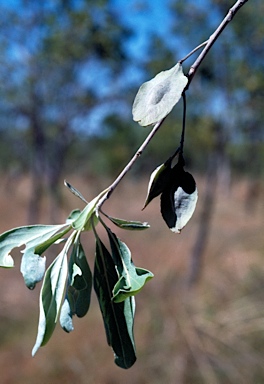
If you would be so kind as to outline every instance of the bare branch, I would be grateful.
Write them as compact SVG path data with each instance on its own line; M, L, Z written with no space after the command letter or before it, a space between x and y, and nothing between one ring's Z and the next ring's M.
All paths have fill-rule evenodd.
M238 11L248 0L239 0L233 5L235 6L231 7L226 16L208 40L206 45L198 57L190 68L188 75L189 80L186 88L187 90L198 68L213 45L223 31L226 27L232 20L235 15Z
M156 123L152 130L139 148L135 154L128 163L118 176L111 185L107 188L106 193L99 201L97 205L97 209L99 209L103 204L111 195L114 190L131 168L136 161L141 155L144 150L152 139L153 137L159 129L165 119L165 118L160 121Z

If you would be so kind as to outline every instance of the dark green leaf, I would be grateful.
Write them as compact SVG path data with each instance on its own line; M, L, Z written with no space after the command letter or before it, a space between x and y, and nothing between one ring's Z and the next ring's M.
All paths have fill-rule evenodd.
M67 256L64 248L47 270L45 274L43 283L40 294L40 309L38 331L36 342L34 348L33 346L32 355L34 356L40 346L42 346L46 344L50 338L55 328L63 299L64 290L66 282L67 276Z
M130 297L120 303L114 303L112 299L112 291L118 279L118 277L112 257L104 245L99 238L97 238L96 245L96 254L94 272L94 288L98 299L104 322L108 344L112 346L115 356L115 361L118 366L126 369L132 366L136 360L134 338L133 333L133 329L135 309L135 304L134 297Z
M132 114L133 112L133 119L143 126L147 126L153 124L155 124L160 121L168 115L179 100L188 82L188 78L183 73L181 64L177 63L173 68L161 72L149 81L142 84L134 100Z
M83 264L81 267L82 273L82 277L79 277L81 281L81 283L85 283L85 286L81 289L78 290L79 294L75 305L75 312L77 316L77 317L81 317L85 316L89 309L90 305L91 294L92 282L92 275L89 267L87 262L87 270L85 270ZM84 260L80 263L84 264ZM75 281L79 278L77 277L75 280ZM79 281L79 286L80 284L81 286L80 281ZM77 287L77 281L75 284L76 284Z
M60 323L63 329L67 332L73 331L73 326L72 319L73 315L77 315L79 317L83 317L87 312L89 308L90 304L91 293L92 285L92 274L87 261L82 245L78 239L74 244L69 263L68 285L67 290L66 297L62 309L60 316Z

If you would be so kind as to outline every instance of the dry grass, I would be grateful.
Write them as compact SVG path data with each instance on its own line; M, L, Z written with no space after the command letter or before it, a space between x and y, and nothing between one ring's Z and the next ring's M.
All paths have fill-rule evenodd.
M208 384L264 383L263 359L264 355L264 304L263 300L264 284L264 268L262 263L264 251L263 227L264 221L264 201L259 201L255 212L250 214L244 210L245 182L235 183L229 195L219 190L208 243L204 257L203 277L198 286L191 291L186 289L186 279L190 260L189 256L194 243L199 223L199 206L192 220L179 236L168 231L159 215L158 200L154 201L145 211L141 212L146 190L146 182L126 180L114 194L104 209L110 214L129 219L148 221L152 226L148 231L135 233L120 231L115 231L130 247L136 265L150 269L155 275L138 297L135 331L138 359L134 367L127 371L121 370L114 365L111 349L107 347L103 325L94 295L90 311L85 318L75 321L75 331L67 335L58 327L48 345L40 350L33 360L30 355L36 334L38 311L38 288L32 292L24 286L19 270L19 253L14 270L0 270L1 279L0 366L2 384L64 383L97 384L143 384L147 383ZM0 232L25 223L28 195L28 181L23 179L7 193L3 185L0 191ZM90 184L77 179L68 179L89 198L100 189L99 182ZM94 249L93 238L87 233L85 244L88 258L92 264ZM67 206L64 216L80 202L66 191ZM43 222L48 223L44 202L43 209ZM203 186L202 179L198 184L201 197Z

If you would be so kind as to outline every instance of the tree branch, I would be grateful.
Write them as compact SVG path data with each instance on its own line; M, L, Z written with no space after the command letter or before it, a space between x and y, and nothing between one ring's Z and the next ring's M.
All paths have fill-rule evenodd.
M201 44L193 50L184 58L178 62L181 63L185 60L192 54L205 45L204 49L202 51L198 57L192 65L188 73L188 82L186 87L183 93L187 90L193 78L196 73L198 68L213 45L218 38L226 27L231 21L240 8L249 0L239 0L231 7L226 16L217 28L207 41ZM141 155L144 150L165 120L165 118L160 121L156 123L152 130L138 150L129 162L114 181L106 190L106 192L103 196L99 201L97 205L97 209L98 211L105 201L110 197L112 193L123 178L132 167L135 162Z

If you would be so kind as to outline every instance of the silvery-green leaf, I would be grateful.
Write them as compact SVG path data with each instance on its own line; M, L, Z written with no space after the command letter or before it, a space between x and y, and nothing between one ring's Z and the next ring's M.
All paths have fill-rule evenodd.
M175 66L168 70L161 72L149 81L142 84L135 98L132 111L133 115L133 119L143 126L147 126L153 124L155 124L167 116L180 99L183 91L187 85L188 79L183 73L181 64L177 63Z
M51 237L57 232L64 227L65 227L66 223L61 225L37 225L25 226L12 229L0 235L0 267L11 267L14 265L13 260L10 254L13 248L19 247L25 244L26 246L24 252L28 249L36 247L39 244L45 241Z
M25 283L28 288L33 289L37 283L41 281L44 275L46 267L46 257L44 256L45 257L40 256L34 252L34 248L30 248L25 252L24 253L22 257L20 270L23 276Z
M62 303L67 276L67 255L65 249L63 249L46 271L40 294L40 308L38 330L36 342L32 351L33 357L39 348L47 343L51 336L55 328Z

